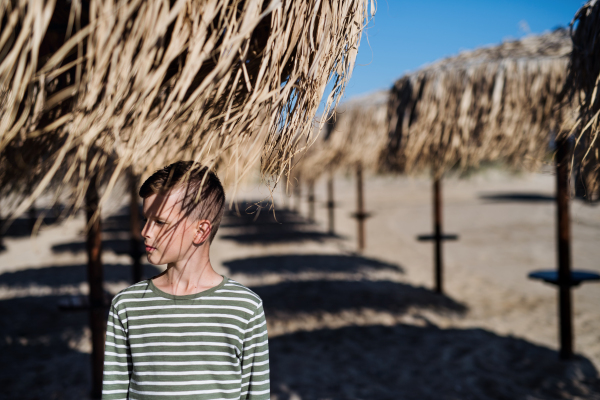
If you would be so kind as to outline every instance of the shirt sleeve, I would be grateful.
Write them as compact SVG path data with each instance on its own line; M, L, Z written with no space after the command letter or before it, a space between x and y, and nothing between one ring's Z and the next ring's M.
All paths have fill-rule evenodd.
M117 310L113 304L111 307L108 318L107 327L104 360L103 389L102 394L102 400L107 400L128 399L129 385L132 372L131 355L126 327L119 317Z
M269 359L267 327L262 301L257 308L253 316L249 321L245 331L242 355L242 376L241 399L252 400L266 400L270 399Z

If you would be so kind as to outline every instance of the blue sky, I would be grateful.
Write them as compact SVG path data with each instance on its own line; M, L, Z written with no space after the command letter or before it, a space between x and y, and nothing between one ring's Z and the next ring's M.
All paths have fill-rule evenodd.
M585 3L581 0L534 0L476 1L430 0L426 1L378 0L377 13L362 39L355 68L342 101L357 95L364 94L375 90L389 88L395 80L407 72L416 70L423 65L448 56L454 55L461 51L499 43L509 38L518 39L529 33L536 34L562 26L568 26L576 11Z

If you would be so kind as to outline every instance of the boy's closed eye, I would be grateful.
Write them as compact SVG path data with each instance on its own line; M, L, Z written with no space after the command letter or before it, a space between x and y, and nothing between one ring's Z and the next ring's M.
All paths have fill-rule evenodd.
M158 225L165 225L166 223L166 221L158 220L159 219L154 219L154 223ZM148 223L148 218L145 217L141 219L144 223L144 224Z

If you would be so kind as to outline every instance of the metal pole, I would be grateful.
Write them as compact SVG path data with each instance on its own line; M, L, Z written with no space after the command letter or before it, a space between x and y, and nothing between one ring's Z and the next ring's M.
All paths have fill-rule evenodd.
M137 187L138 183L137 177L130 169L129 173L130 193L130 233L131 237L130 244L130 255L132 259L132 271L133 283L141 282L143 273L142 268L140 247L142 239L139 212L138 191Z
M357 211L356 215L358 224L358 248L359 252L363 251L365 247L365 238L364 221L366 217L364 206L363 178L362 164L358 163L356 171L357 181Z
M102 384L105 331L106 325L104 313L103 288L103 271L101 257L102 248L101 243L101 223L99 213L97 214L99 203L99 199L97 188L96 176L94 175L90 178L90 183L85 196L86 204L86 215L89 229L87 233L88 274L89 292L90 318L90 324L92 336L92 398L101 398Z
M440 178L436 177L435 176L433 186L433 198L434 234L435 240L434 244L435 266L435 291L440 294L443 293L443 271L442 248L442 205L441 183Z
M308 218L310 222L314 222L315 218L315 204L314 185L314 181L310 181L308 185L308 197L309 209Z
M571 266L570 243L571 238L570 225L569 202L570 198L569 181L570 172L569 168L569 164L571 156L571 144L566 138L557 142L556 167L557 201L557 232L558 264L559 313L560 323L560 359L570 359L573 355L573 338L572 315L571 288Z
M335 218L334 209L335 205L334 200L334 184L333 177L331 174L328 179L327 185L328 201L327 199L328 217L328 231L329 235L335 235L335 230L334 228L335 224Z

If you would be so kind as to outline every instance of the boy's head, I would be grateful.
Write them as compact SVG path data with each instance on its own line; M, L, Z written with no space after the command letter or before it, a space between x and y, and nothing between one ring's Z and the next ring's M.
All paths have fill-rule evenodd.
M179 161L157 171L144 182L140 189L139 194L144 200L144 214L147 220L142 233L145 239L149 262L156 264L162 264L174 262L185 258L189 251L207 241L211 243L217 232L225 207L225 193L220 181L216 175L206 167L199 166L190 161Z

